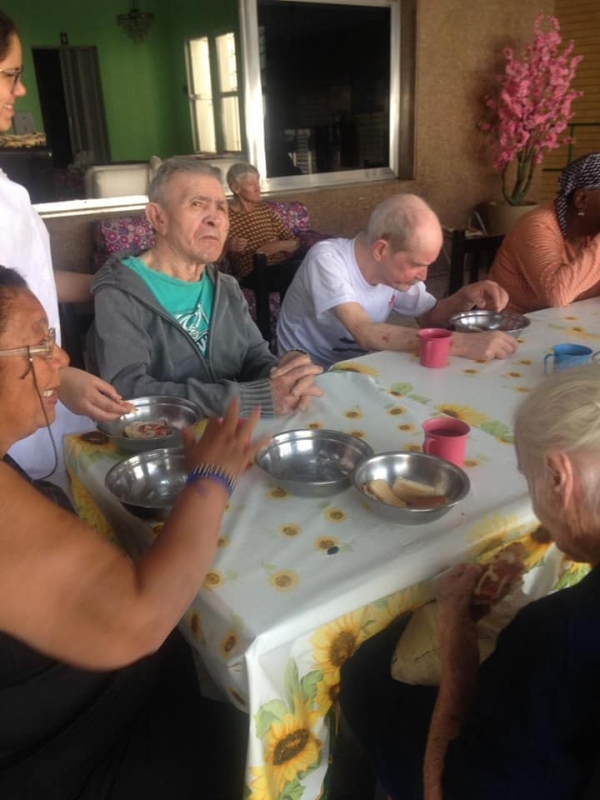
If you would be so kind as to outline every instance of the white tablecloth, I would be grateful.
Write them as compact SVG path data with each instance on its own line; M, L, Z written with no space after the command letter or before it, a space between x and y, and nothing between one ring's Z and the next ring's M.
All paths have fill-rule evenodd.
M431 524L405 527L391 524L375 515L352 488L329 498L296 498L272 484L255 465L241 478L226 511L217 556L200 592L185 617L183 630L205 660L214 679L234 703L251 713L247 779L249 797L308 800L319 798L327 765L330 714L336 696L340 666L362 641L385 626L401 611L420 605L432 596L432 577L463 558L486 558L506 540L524 537L532 565L541 564L548 545L538 545L529 535L537 526L523 477L518 473L510 428L513 411L519 400L543 378L543 357L554 343L572 341L600 348L599 301L590 300L562 309L534 313L517 354L509 360L481 364L454 357L448 369L423 369L413 355L383 352L345 363L318 379L326 394L307 411L287 418L261 422L261 430L273 432L308 427L326 427L351 433L368 441L375 451L421 449L423 420L443 413L463 419L472 426L465 466L471 481L471 494L443 518ZM105 520L128 541L144 547L161 528L136 519L110 498L103 484L106 472L122 455L96 434L67 438L67 458L80 513L100 528ZM546 592L558 577L554 567L551 578L540 568L538 579ZM562 573L562 584L579 577L577 569Z

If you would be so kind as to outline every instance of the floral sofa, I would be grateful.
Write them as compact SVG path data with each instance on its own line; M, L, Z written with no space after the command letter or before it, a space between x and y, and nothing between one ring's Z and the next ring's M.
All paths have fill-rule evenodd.
M96 222L93 230L94 242L93 266L95 270L99 269L110 256L125 251L135 255L151 248L154 243L154 233L144 214L132 216L116 217ZM266 201L276 211L286 225L300 241L299 254L304 255L312 245L328 236L310 228L309 211L302 202ZM280 301L278 294L270 294L271 319L274 328L279 313ZM256 312L254 291L250 289L243 289L253 318L256 319ZM228 260L225 256L219 263L219 268L229 274L234 274ZM274 331L272 331L272 341L274 338Z

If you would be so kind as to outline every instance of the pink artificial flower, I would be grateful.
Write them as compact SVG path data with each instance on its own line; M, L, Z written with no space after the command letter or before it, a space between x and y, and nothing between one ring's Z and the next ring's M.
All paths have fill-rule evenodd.
M560 52L561 39L558 19L552 16L547 20L550 30L543 31L544 15L539 15L534 22L534 40L525 46L523 54L519 59L511 48L504 48L506 63L504 73L497 76L498 90L494 96L484 99L490 118L479 125L480 129L491 135L493 164L502 174L504 195L510 204L522 203L530 185L534 167L541 163L547 151L557 148L571 140L570 136L562 136L572 116L571 105L583 93L570 88L582 56L571 56L574 46L572 41ZM507 169L514 161L518 162L517 175L513 187L506 189Z

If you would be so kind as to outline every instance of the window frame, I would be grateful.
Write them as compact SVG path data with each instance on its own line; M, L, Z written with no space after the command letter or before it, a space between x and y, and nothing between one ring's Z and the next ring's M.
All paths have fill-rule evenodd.
M263 120L264 114L261 80L257 0L239 0L241 52L243 67L244 126L249 162L255 165L261 175L261 183L266 191L324 187L401 178L409 179L414 177L414 107L416 24L416 0L301 0L304 2L383 7L390 7L390 42L389 167L268 178L266 170L265 137Z
M243 156L243 108L240 75L239 38L235 30L226 30L185 38L185 57L187 77L187 93L189 105L193 145L195 154L217 157L235 155ZM200 148L200 138L196 119L195 108L199 95L192 91L194 87L192 65L191 42L206 39L208 44L208 56L210 72L210 78L212 111L216 151L204 150ZM220 37L233 34L235 46L238 86L236 91L222 91L216 40ZM222 110L222 99L228 97L237 97L238 113L241 135L240 150L226 150L225 145L225 135L223 127Z

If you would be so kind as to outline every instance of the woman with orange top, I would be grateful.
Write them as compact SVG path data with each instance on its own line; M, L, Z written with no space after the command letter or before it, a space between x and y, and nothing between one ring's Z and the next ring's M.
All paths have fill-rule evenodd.
M256 252L266 255L269 264L277 264L287 260L298 247L298 240L269 205L261 201L260 177L257 169L250 164L240 162L233 165L227 172L227 182L235 197L229 208L230 229L226 248L237 278L243 278L253 271L253 257Z
M507 308L522 314L550 307L563 307L575 301L600 296L600 153L591 153L571 163L562 173L559 179L560 190L554 202L534 210L520 219L508 233L497 255L489 276L508 292L510 299Z

